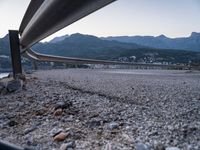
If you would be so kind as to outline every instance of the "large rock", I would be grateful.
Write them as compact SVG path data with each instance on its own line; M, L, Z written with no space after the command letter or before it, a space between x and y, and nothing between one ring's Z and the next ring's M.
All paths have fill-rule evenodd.
M7 87L6 87L8 92L14 92L18 90L21 90L23 86L23 81L21 80L12 80L7 83Z

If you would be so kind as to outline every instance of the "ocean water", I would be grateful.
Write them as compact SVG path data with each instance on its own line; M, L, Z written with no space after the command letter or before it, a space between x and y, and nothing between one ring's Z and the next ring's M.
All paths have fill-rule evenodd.
M10 74L8 73L0 73L0 79L4 77L6 77Z

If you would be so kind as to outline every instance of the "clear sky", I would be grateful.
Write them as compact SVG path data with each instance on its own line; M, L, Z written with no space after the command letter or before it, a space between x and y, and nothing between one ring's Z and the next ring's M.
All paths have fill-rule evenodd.
M77 33L90 34L98 36L105 36L128 35L150 35L157 36L163 34L169 37L176 37L189 36L193 31L200 32L200 0L119 0L102 9L86 17L62 30L53 35L46 39L47 40L51 39L56 36L59 36L67 34ZM0 17L1 21L0 26L0 37L2 37L6 34L8 29L18 29L26 9L30 1L31 0L0 0Z

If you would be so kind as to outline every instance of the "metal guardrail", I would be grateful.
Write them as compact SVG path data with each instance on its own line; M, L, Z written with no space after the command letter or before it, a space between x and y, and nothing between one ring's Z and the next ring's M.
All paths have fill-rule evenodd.
M19 30L21 35L20 42L20 43L23 47L24 48L29 48L34 44L45 38L50 35L63 28L88 15L93 12L115 1L116 0L45 0L42 4L40 0L32 0L24 17Z
M175 68L184 68L188 66L178 65L170 65L160 64L136 63L128 62L110 61L103 60L91 59L74 58L72 57L63 57L59 56L47 55L34 52L30 47L26 52L25 50L24 56L34 60L40 61L53 62L71 63L80 64L98 64L115 65L124 65L137 66L154 67L158 67Z
M32 150L27 148L22 148L10 143L3 141L0 140L0 149L3 150Z
M16 75L22 73L21 64L21 57L20 53L23 53L29 48L36 43L50 35L63 28L82 18L107 5L117 0L31 0L31 1L21 23L19 30L20 31L12 30L9 31L11 52L12 58L12 65L14 78L16 78ZM37 59L45 61L50 61L48 60L54 61L74 62L75 60L74 58L66 58L55 56L50 56L36 55L30 54L31 50L27 54L33 59ZM76 59L76 62L79 62L89 61L94 63L99 61L94 61L79 59L79 61ZM19 39L18 34L22 35Z
M45 0L31 0L31 1L24 16L19 29L19 34L21 35L28 24L38 9L42 4L44 1Z
M33 52L30 48L32 45L36 43L59 30L67 26L80 19L97 10L117 0L31 0L31 1L25 14L20 26L19 31L13 31L14 33L18 32L21 36L18 43L21 47L21 53L29 58L34 59L40 61L61 62L65 63L94 64L103 64L126 65L140 66L161 67L173 67L171 68L180 67L186 67L179 65L167 65L157 64L135 63L121 62L115 61L111 61L91 59L74 58L68 57L64 57L48 55L41 54ZM12 56L13 72L14 76L16 74L22 73L21 68L21 62L19 61L21 56L18 55L19 51L19 45L15 44L13 47L13 43L16 43L18 37L14 36L10 34L10 40Z

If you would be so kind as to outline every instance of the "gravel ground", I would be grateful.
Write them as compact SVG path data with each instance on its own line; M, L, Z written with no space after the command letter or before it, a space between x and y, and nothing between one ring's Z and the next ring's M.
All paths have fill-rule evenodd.
M58 150L64 144L70 149L98 149L113 150L117 149L156 150L162 150L166 148L169 150L177 150L172 148L173 147L185 150L200 150L200 72L196 71L180 71L158 70L119 70L109 69L105 70L91 69L67 69L65 70L60 70L38 71L28 76L26 89L0 97L0 139L9 141L16 144L24 147L28 146L35 149L48 150L53 149ZM60 131L66 132L67 136L61 141L55 141L55 134L59 135Z

